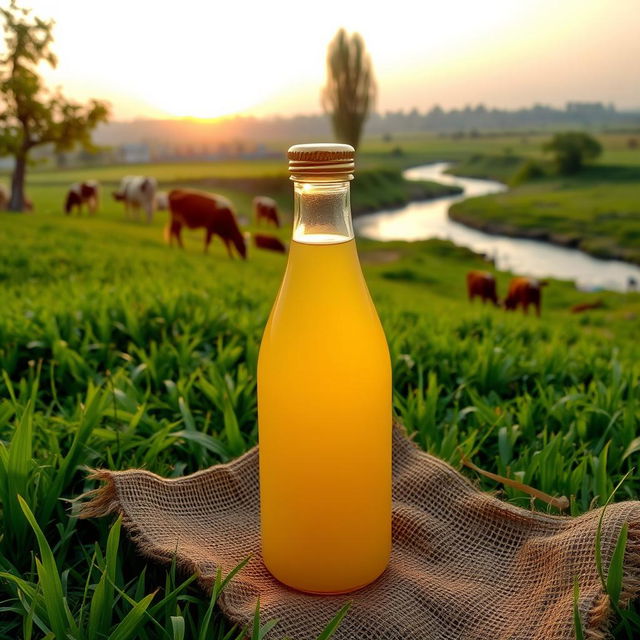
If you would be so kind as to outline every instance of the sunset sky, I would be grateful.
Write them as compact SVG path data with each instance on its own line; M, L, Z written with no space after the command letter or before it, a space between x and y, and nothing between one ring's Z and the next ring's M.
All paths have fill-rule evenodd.
M362 33L372 58L379 86L378 111L430 107L436 102L446 108L482 102L491 106L516 107L538 102L560 106L568 100L598 100L614 102L619 108L640 108L640 39L638 35L639 0L510 0L422 2L395 1L382 4L382 10L373 2L334 0L322 2L191 0L169 3L134 0L25 0L39 16L56 19L54 50L60 59L58 69L45 72L49 82L62 85L67 95L79 99L94 97L110 100L116 119L143 117L215 117L238 113L258 115L309 113L320 111L319 95L325 76L326 46L340 26Z

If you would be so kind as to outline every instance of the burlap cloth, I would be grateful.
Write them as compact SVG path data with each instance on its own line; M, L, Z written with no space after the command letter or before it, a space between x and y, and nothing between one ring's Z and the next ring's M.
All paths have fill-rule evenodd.
M339 596L314 596L293 591L273 579L261 562L259 528L258 448L254 448L238 459L179 479L166 480L143 470L96 472L106 483L83 505L82 518L119 513L134 543L146 557L168 564L175 555L179 564L189 572L198 571L201 586L208 591L219 566L226 574L249 555L251 560L228 585L220 601L221 610L233 621L243 626L251 621L259 596L262 621L280 620L267 638L314 639L347 601L353 604L333 637L337 639L493 640L556 639L575 638L573 615L575 577L580 585L579 609L588 639L605 638L611 608L596 569L595 540L601 509L574 518L553 516L523 510L481 492L449 465L421 451L396 427L393 448L393 553L387 570L376 582L357 592ZM607 506L602 529L602 551L605 574L624 521L630 523L621 604L638 594L640 583L640 502L624 502Z

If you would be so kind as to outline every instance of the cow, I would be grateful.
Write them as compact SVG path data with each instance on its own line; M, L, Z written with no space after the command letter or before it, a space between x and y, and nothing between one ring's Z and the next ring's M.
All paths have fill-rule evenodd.
M506 310L513 310L520 306L522 307L524 313L527 314L529 305L533 305L536 310L536 315L540 317L541 301L541 288L547 285L547 281L540 281L536 279L525 277L515 277L510 281L507 295L505 299L504 304Z
M201 227L205 229L205 238L204 251L206 254L213 234L218 235L225 244L230 257L233 257L231 246L233 244L242 258L246 260L246 244L235 217L233 206L229 200L220 195L188 190L177 189L169 192L168 196L170 219L165 229L165 239L172 245L174 237L180 247L184 247L181 236L182 226L193 229Z
M272 223L278 228L280 227L279 214L278 216L277 203L272 198L265 196L256 196L253 200L253 206L255 218L255 223L259 224L261 220L264 220L267 224Z
M0 211L4 211L8 210L11 197L10 196L10 190L4 185L0 184ZM23 194L23 210L25 211L32 212L34 208L33 203L30 198Z
M65 214L70 215L75 207L80 216L83 206L87 205L90 214L95 214L98 208L99 200L99 187L97 181L86 181L72 184L67 193L65 204Z
M490 300L496 306L498 306L498 300L496 288L496 281L494 276L490 272L473 270L467 273L466 277L468 297L471 302L478 295L481 299L483 304Z
M256 248L262 249L285 254L287 250L285 246L280 239L274 236L263 234L253 234L253 242Z
M604 303L602 299L600 299L590 302L586 302L580 303L573 305L570 309L571 313L575 314L584 312L590 310L604 308Z
M139 219L139 211L141 207L146 213L148 223L152 222L156 201L157 182L155 178L142 176L125 176L122 180L119 189L113 193L114 200L123 202L125 206L125 216L130 217L130 209L135 219Z

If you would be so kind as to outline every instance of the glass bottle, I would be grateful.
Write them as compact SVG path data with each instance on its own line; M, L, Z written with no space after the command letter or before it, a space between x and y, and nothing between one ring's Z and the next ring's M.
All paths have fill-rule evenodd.
M316 593L343 593L362 587L377 578L387 566L391 544L391 365L385 336L362 274L355 243L350 210L349 188L354 166L354 149L348 145L317 144L292 146L288 153L294 189L294 225L286 272L262 338L258 366L258 415L259 429L262 552L265 565L278 580L298 590Z

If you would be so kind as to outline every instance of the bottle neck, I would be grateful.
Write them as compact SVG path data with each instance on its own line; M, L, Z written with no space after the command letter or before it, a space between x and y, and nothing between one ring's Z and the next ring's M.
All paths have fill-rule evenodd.
M351 216L350 203L350 185L348 181L340 182L295 182L294 183L294 212L293 241L308 244L335 244L345 242L354 238Z

